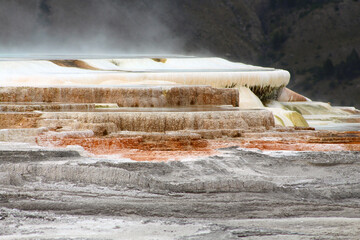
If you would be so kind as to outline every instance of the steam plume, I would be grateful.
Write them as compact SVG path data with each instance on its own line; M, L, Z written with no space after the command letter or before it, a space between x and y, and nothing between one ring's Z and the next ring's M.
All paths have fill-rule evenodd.
M59 54L66 53L106 53L110 54L123 53L172 53L177 52L183 47L180 38L173 33L162 18L162 13L167 11L169 6L162 1L98 0L10 0L0 0L0 54L13 53L55 53Z

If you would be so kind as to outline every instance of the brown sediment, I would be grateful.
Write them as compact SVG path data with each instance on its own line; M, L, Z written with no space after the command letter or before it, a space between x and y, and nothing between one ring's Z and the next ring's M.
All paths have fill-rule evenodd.
M165 58L152 58L153 61L157 62L166 63L167 59Z
M1 113L0 111L0 129L24 128L35 128L38 126L38 122L41 118L41 114L39 113Z
M80 60L51 60L49 61L59 66L64 67L71 67L84 69L91 70L101 70L101 69L91 66L85 62Z

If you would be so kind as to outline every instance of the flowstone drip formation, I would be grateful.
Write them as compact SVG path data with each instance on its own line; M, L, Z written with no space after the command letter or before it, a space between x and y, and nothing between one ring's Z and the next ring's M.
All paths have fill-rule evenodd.
M359 132L339 135L335 133L328 134L314 130L313 126L327 126L332 124L334 119L352 130L356 129L360 123L357 109L347 108L334 108L327 104L314 102L286 88L290 78L288 71L234 63L218 58L182 58L66 59L40 59L36 60L16 59L4 59L0 61L0 128L0 141L25 142L47 147L65 147L74 145L81 146L87 153L99 155L117 155L121 158L129 158L133 160L166 160L215 154L218 147L239 146L250 148L281 150L358 150ZM333 148L327 135L337 139L337 148ZM296 143L290 147L285 144L290 142ZM324 121L323 115L330 115Z

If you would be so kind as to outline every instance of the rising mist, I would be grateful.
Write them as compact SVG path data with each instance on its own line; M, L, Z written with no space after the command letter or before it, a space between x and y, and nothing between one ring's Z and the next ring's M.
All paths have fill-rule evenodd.
M10 0L0 0L0 54L22 54L26 53L57 54L100 54L163 53L179 53L183 47L182 37L176 35L168 26L170 19L162 20L162 13L168 12L169 4L159 1L140 1L90 0Z

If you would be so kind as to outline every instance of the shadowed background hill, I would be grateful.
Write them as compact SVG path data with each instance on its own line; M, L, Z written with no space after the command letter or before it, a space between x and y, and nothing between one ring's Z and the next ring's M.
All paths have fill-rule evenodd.
M230 59L255 64L286 69L291 72L292 78L289 87L315 100L330 102L335 105L350 105L360 108L360 30L360 1L352 0L271 0L245 1L233 0L211 1L201 6L198 1L182 1L182 8L173 9L171 15L181 15L175 23L177 31L185 35L185 49L189 52L195 52L199 49L205 49L214 54ZM184 30L180 26L187 26ZM179 14L178 11L185 13Z
M350 105L360 108L360 1L356 0L177 0L158 0L154 1L138 0L79 0L75 1L67 0L0 0L0 53L22 53L26 52L49 53L110 53L114 54L125 53L171 53L206 56L216 56L257 65L270 66L289 70L293 76L289 87L315 100L330 102L334 105Z

